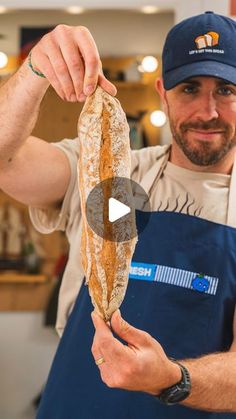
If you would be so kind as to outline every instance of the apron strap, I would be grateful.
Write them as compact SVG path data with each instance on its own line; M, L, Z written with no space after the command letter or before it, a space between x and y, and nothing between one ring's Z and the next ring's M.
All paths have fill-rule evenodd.
M162 155L158 157L158 159L152 166L144 176L141 182L140 181L140 185L150 197L150 196L155 183L156 184L160 178L164 170L169 159L170 149L171 145L169 145L169 146L165 148Z
M231 177L229 189L228 207L227 216L227 225L231 226L235 226L236 224L236 155L231 175Z

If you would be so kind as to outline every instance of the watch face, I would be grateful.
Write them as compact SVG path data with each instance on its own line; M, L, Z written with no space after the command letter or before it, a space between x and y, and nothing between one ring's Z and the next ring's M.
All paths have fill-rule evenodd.
M182 377L180 382L162 391L163 392L159 395L158 399L165 404L170 405L175 404L180 402L188 397L191 391L191 381L189 373L187 369L176 361L181 368L182 373Z
M183 400L188 396L190 392L186 389L176 388L175 389L172 394L171 392L166 399L166 403L168 404L177 403Z

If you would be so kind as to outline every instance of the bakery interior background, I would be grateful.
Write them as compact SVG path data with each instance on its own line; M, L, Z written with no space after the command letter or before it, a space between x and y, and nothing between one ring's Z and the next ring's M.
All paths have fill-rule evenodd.
M187 0L154 1L154 8L144 11L138 8L138 2L130 0L130 10L126 1L120 0L118 9L109 10L103 7L79 10L77 1L73 2L73 6L77 3L77 9L50 9L50 0L41 0L37 10L37 1L34 2L34 10L30 10L29 1L6 0L0 2L0 83L4 82L10 75L14 73L33 42L42 32L61 23L72 25L83 25L89 28L96 41L107 77L115 82L118 90L118 97L127 115L130 126L132 148L167 143L170 138L169 128L163 117L160 100L154 88L154 80L160 75L161 65L161 51L166 34L175 22L189 15L212 9L221 13L229 14L229 0L203 0L192 4ZM35 408L34 403L44 384L58 343L58 338L54 330L55 308L54 300L60 281L60 275L68 254L68 245L64 235L58 232L48 236L43 236L37 233L30 224L27 208L2 193L0 184L0 328L1 332L0 355L0 417L4 419L29 419L35 417ZM82 105L63 102L50 87L41 105L41 110L34 134L48 141L58 141L63 138L76 138L76 125ZM156 57L158 67L150 72L141 68L143 58L147 56ZM151 120L151 113L158 111L158 122ZM139 4L149 6L145 0ZM123 2L126 9L121 9ZM21 3L21 7L17 8L17 4ZM65 5L70 2L64 0Z

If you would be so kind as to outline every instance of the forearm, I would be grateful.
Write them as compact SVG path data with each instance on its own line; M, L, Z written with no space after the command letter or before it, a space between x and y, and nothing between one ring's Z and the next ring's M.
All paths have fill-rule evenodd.
M0 88L0 124L1 128L0 133L0 171L5 169L17 151L28 137L29 137L37 120L41 101L50 83L45 79L34 74L25 62L15 74L5 83Z
M198 359L186 360L180 362L187 367L190 373L192 381L192 390L190 396L181 404L197 409L215 412L236 412L236 352L227 352L208 355Z

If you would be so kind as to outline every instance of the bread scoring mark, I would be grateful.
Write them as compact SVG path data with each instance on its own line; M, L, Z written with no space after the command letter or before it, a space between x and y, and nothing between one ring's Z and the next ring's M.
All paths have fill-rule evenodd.
M80 139L80 149L78 165L79 167L79 184L81 204L82 220L81 254L82 264L85 272L86 278L86 284L90 283L94 291L94 295L90 294L94 304L98 307L99 312L104 316L105 314L102 306L100 302L100 298L102 291L100 282L98 280L98 272L96 264L95 255L95 250L93 240L93 233L90 228L86 221L86 201L87 197L86 192L86 180L88 179L86 176L90 175L89 170L84 173L85 170L89 168L86 167L86 154L87 150L85 144L91 149L93 148L93 139L90 135L88 129L81 129L78 134ZM79 122L79 127L83 127L83 121Z
M113 225L109 220L108 205L109 199L112 195L112 181L108 182L103 182L104 180L113 178L115 174L113 168L114 157L112 151L112 140L110 130L110 119L111 115L105 103L104 102L102 113L101 145L100 160L100 165L99 169L103 192L103 201L106 205L103 205L103 216L104 230L106 230L108 237L112 237ZM114 285L116 268L116 242L104 239L101 255L101 263L103 268L106 273L106 277L107 287L106 292L107 308L111 298L112 290Z

